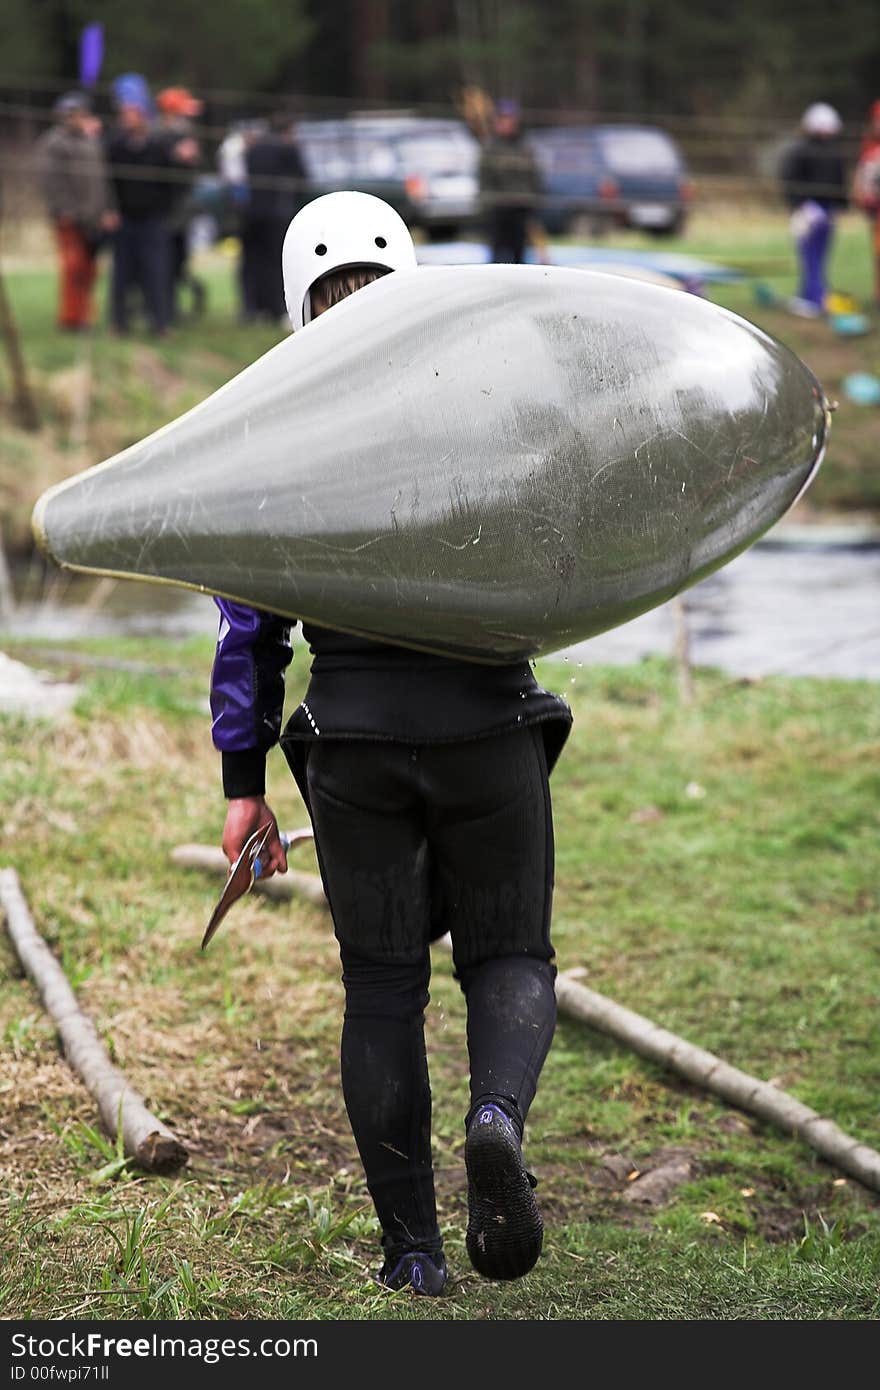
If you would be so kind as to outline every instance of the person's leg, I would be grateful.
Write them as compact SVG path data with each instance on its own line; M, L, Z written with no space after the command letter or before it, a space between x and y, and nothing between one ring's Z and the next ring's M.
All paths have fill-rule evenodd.
M820 312L823 307L825 292L825 263L830 245L832 222L830 216L826 214L817 220L800 242L801 268L801 298Z
M429 959L427 947L420 961L396 966L368 959L341 942L340 946L346 1002L341 1044L341 1069L345 1104L383 1234L383 1246L389 1262L411 1249L440 1254L442 1243L437 1223L431 1154L431 1098L424 1038L424 1010L428 1001Z
M437 809L428 826L442 892L444 918L452 934L456 972L468 1002L468 1043L471 1068L471 1108L488 1096L505 1099L521 1131L555 1027L555 971L550 933L554 863L552 814L543 735L537 725L501 736L434 748L437 786L432 788Z
M267 220L261 217L252 219L250 226L250 249L251 282L253 301L253 312L258 319L271 317L271 269L268 264L268 249L271 241L267 235Z
M256 315L255 257L253 220L243 214L240 227L240 256L239 275L240 297L240 317L243 322L252 322Z
M546 757L539 727L446 749L437 820L428 827L443 887L444 913L452 934L456 970L467 1000L471 1106L466 1119L469 1202L468 1250L479 1271L495 1278L515 1278L530 1269L541 1251L542 1225L519 1149L524 1125L555 1029L556 1011L550 921L553 875L553 835Z
M94 321L94 288L98 270L97 250L83 240L83 256L80 273L80 286L82 321L85 326L91 326Z
M110 303L112 324L116 331L123 334L128 331L128 299L132 286L137 281L136 262L136 230L130 222L124 221L114 234Z
M518 264L524 263L528 238L528 218L525 212L518 209L515 216L512 220L510 235L510 239L513 263Z
M283 276L282 257L282 248L289 220L275 218L271 224L271 246L267 262L267 290L272 307L272 311L276 320L283 318L286 311Z
M79 299L76 282L79 259L79 239L77 229L69 224L55 226L59 259L59 305L57 319L58 327L65 330L80 327L79 308Z
M388 1272L411 1250L439 1257L443 1245L437 1225L430 1143L431 1099L424 1039L424 1018L430 970L428 947L429 919L427 854L411 750L392 744L320 741L308 748L306 775L319 864L340 945L346 1001L341 1050L342 1083L347 1110L381 1227Z
M493 262L518 264L524 261L527 238L527 215L520 209L502 208L496 210L492 220L490 258Z
M158 220L149 219L142 224L140 248L141 281L148 320L154 332L160 334L166 332L170 316L170 235L167 228Z

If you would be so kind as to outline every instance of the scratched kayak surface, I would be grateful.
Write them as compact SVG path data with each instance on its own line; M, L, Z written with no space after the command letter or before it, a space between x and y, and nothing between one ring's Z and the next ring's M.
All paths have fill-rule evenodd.
M503 661L550 652L630 620L716 569L765 532L800 495L821 460L827 431L827 407L819 384L797 357L762 331L711 303L664 288L592 272L525 266L427 268L390 275L352 296L282 343L186 415L109 461L48 491L35 509L34 530L46 552L67 568L189 586L339 629L476 660Z

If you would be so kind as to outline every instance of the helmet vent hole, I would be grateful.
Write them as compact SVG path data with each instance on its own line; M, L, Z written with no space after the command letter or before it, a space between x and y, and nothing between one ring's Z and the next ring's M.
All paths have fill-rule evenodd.
M319 243L315 248L315 254L319 256L323 256L327 254L327 246L323 243Z
M377 236L375 239L375 244L378 248L385 249L387 245L387 242L385 238L381 236Z

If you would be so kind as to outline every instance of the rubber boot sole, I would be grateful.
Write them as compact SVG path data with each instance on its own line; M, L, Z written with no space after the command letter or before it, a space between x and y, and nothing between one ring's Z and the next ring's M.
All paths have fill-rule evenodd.
M466 1236L466 1248L473 1267L487 1278L498 1280L517 1279L531 1270L540 1255L543 1238L543 1223L516 1139L507 1127L499 1123L476 1124L471 1127L465 1146L465 1160L468 1179L469 1218Z

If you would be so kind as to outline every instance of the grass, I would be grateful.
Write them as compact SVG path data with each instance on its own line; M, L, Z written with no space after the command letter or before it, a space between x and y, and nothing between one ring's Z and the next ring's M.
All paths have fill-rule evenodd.
M472 1275L463 1248L462 1116L467 1105L463 1004L444 956L436 959L429 1020L438 1198L455 1280L450 1298L438 1302L382 1293L367 1277L376 1260L376 1232L338 1088L339 968L328 919L317 908L245 900L204 957L197 946L217 885L170 867L169 849L182 840L216 841L224 812L203 708L210 644L125 639L83 644L84 651L169 666L175 673L84 671L81 702L72 716L49 724L0 717L0 812L4 861L16 864L35 915L121 1067L191 1148L191 1164L178 1179L145 1178L119 1162L115 1140L97 1132L95 1107L59 1057L53 1032L5 939L0 942L2 1212L0 1223L0 1315L73 1318L708 1319L869 1319L879 1315L880 1202L797 1142L725 1106L572 1022L561 1021L529 1122L527 1158L538 1175L548 1231L545 1255L529 1279L504 1287ZM558 851L554 936L561 967L586 966L587 983L793 1093L877 1147L876 1056L880 708L868 683L773 679L743 685L700 671L694 708L681 707L668 666L653 660L623 671L544 664L540 677L572 699L576 729L553 779ZM270 793L283 824L304 822L298 796L277 755L270 771ZM634 1176L680 1171L654 1203L641 1203ZM305 664L297 661L288 699L298 700Z
M240 327L235 318L234 261L220 250L205 256L200 268L210 290L209 312L202 322L182 325L167 341L158 344L147 339L115 340L102 328L89 343L60 334L54 328L55 272L45 241L39 255L9 257L6 276L44 426L35 437L18 430L2 407L2 393L8 390L5 362L0 362L0 513L7 542L18 551L29 545L29 515L38 494L52 482L112 454L185 411L270 347L278 338L272 329ZM722 207L697 211L684 238L659 242L637 233L615 233L612 244L650 250L679 250L740 266L749 278L740 285L709 287L712 297L780 337L810 365L831 398L840 400L826 462L798 515L806 520L817 510L880 513L880 471L876 466L876 413L845 400L840 389L843 378L852 371L880 372L880 349L876 332L854 339L837 338L825 323L807 322L754 302L756 279L785 294L794 291L793 259L785 214ZM867 231L859 215L841 217L831 263L831 284L868 301L873 291ZM89 403L82 419L84 391Z
M376 1260L376 1231L339 1092L337 1051L342 993L329 920L313 907L245 901L204 957L197 946L217 885L170 867L169 850L183 840L217 841L223 810L204 701L211 653L204 640L98 639L79 643L54 673L82 680L75 714L49 724L0 716L0 859L17 866L37 920L119 1065L190 1147L192 1163L178 1179L145 1178L120 1159L116 1141L98 1131L94 1105L59 1056L55 1037L5 938L0 939L0 1316L111 1318L869 1319L879 1316L880 1203L796 1141L730 1109L573 1023L561 1021L529 1123L528 1151L548 1224L547 1251L533 1275L510 1287L477 1280L465 1259L461 1120L467 1099L463 1004L445 958L436 961L429 1021L439 1202L455 1284L442 1303L384 1294L367 1277ZM763 1078L771 1078L866 1142L880 1147L876 1094L879 718L875 687L863 683L774 679L742 684L699 672L695 707L681 708L669 667L653 660L624 671L546 664L541 677L572 700L576 727L553 781L558 842L554 937L561 966L585 966L588 983ZM7 278L45 423L37 437L19 432L0 409L0 511L7 540L23 546L32 502L47 483L112 453L183 411L272 344L274 333L235 325L231 264L215 253L202 267L212 292L209 316L162 343L64 338L53 329L54 271L45 257L7 263ZM699 211L679 249L737 264L781 293L794 289L786 218ZM842 402L826 463L800 514L880 510L874 415ZM783 339L808 362L833 397L847 371L880 369L876 334L853 340L754 304L750 282L712 294ZM831 269L834 285L868 298L871 273L864 225L854 215L841 220ZM305 813L277 755L270 790L283 824L302 825ZM654 1202L641 1202L635 1174L672 1174ZM89 655L142 664L123 671L90 667ZM38 662L40 642L19 640L5 649ZM76 408L87 376L91 398L85 435ZM614 242L658 250L658 244L628 233ZM290 680L290 703L302 693L302 660Z

